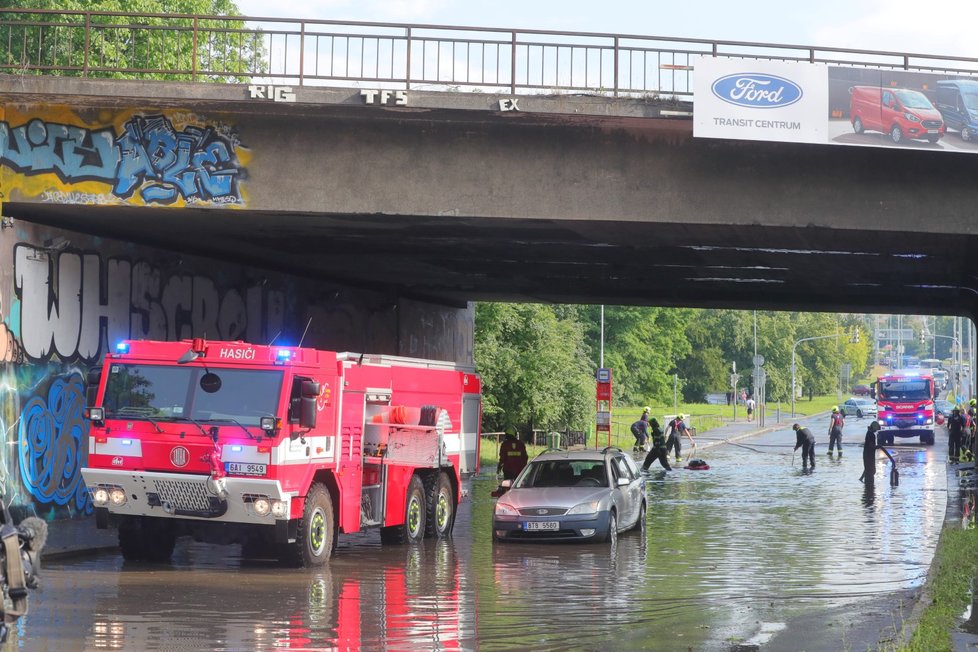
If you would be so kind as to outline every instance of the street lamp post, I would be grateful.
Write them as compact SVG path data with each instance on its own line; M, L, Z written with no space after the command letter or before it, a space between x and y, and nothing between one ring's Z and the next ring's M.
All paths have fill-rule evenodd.
M936 338L943 338L953 340L955 347L955 352L960 351L961 347L960 342L957 337L953 336L940 335L935 333L928 336L935 338L934 342L936 343ZM957 378L961 371L961 366L957 365L956 375L954 383L955 393L955 403L960 393L960 382Z
M816 340L836 338L842 335L838 332L837 334L804 338L795 341L792 349L791 370L792 374L791 387L791 415L793 419L795 415L796 375L796 349L799 344L803 342Z

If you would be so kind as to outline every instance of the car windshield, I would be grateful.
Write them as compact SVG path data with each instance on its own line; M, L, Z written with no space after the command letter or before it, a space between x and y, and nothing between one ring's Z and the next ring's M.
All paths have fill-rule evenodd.
M192 419L200 422L225 420L242 424L257 426L261 416L274 416L281 391L283 373L279 371L216 368L206 369L199 367L128 364L113 363L110 367L103 403L106 418L167 420Z
M516 480L515 488L565 487L584 486L607 486L608 483L604 460L568 460L564 459L556 460L533 461L522 475Z
M978 94L972 93L963 93L963 100L966 107L969 111L973 111L978 112Z
M931 398L930 392L929 381L922 380L906 380L880 381L880 398L890 400L925 400Z
M908 90L895 91L896 96L898 97L905 108L910 109L933 109L933 104L920 92Z

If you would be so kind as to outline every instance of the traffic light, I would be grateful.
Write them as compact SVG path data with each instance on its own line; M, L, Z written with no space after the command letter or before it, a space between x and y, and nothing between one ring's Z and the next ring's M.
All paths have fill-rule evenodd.
M850 343L858 343L860 340L860 330L858 326L854 326L850 338Z
M920 343L923 344L926 342L926 336L924 331L923 330L920 332L919 339Z

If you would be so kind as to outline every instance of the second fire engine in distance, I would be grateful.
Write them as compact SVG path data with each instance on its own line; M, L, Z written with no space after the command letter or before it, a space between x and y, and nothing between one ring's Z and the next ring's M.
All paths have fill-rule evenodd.
M337 535L378 527L384 543L412 542L450 535L460 497L460 457L464 435L478 434L481 411L479 377L471 370L448 362L197 339L178 342L124 341L89 378L89 460L82 473L94 504L98 528L118 527L120 549L125 559L168 560L180 534L216 543L242 543L245 556L276 557L291 566L323 565L337 545Z
M877 437L882 444L894 444L894 437L919 437L922 444L934 444L934 379L930 373L920 373L910 370L904 370L880 376L875 384L875 389L877 404L877 419L881 427Z

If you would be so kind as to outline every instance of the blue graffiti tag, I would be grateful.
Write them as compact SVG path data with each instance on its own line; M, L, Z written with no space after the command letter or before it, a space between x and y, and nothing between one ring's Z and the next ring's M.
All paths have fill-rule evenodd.
M241 202L239 183L245 172L236 157L233 142L212 127L187 126L178 133L169 119L162 115L133 117L124 124L122 133L117 139L110 128L93 130L34 119L14 129L5 122L0 122L0 162L27 176L54 172L63 182L102 181L110 184L114 195L127 200L137 189L146 203L173 204L178 198L232 204Z
M29 401L22 412L18 436L18 453L22 481L26 490L41 504L67 505L73 501L75 507L84 513L91 513L93 509L80 472L83 465L86 442L85 425L83 417L84 399L83 382L79 373L55 378L49 387L47 399L36 396Z

